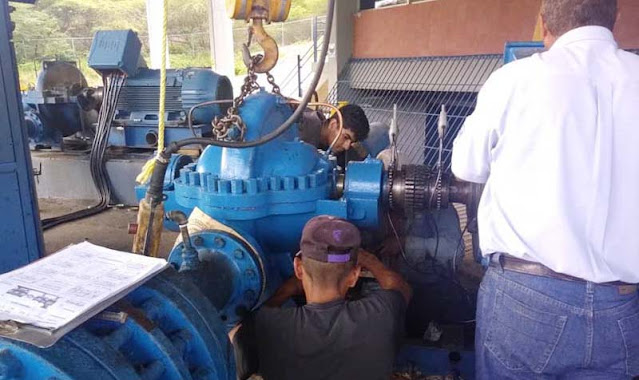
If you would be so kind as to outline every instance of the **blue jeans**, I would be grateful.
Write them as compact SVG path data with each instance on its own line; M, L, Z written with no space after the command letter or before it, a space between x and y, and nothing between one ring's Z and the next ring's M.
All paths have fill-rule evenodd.
M480 286L477 310L476 357L477 379L629 379L639 375L639 301L636 287L602 285L586 282L582 283L521 274L492 267L487 272Z

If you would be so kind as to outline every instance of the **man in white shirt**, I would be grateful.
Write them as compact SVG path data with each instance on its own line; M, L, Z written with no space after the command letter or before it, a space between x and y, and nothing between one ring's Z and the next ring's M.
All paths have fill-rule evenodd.
M542 17L546 52L506 65L491 76L480 92L475 112L469 117L454 144L452 170L461 179L486 185L477 213L482 254L490 258L491 265L482 283L478 302L476 343L478 379L576 378L624 379L639 375L639 304L636 285L639 281L639 193L639 56L618 49L612 33L617 16L617 0L542 0Z

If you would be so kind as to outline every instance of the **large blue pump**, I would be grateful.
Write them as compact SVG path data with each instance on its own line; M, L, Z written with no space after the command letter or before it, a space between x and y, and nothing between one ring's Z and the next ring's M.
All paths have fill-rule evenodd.
M204 230L191 234L191 244L196 249L200 262L195 281L218 309L226 322L232 326L248 311L256 307L277 288L282 281L293 274L292 257L297 251L303 225L314 216L324 214L333 215L347 219L364 229L376 229L380 221L381 199L383 184L383 166L380 161L372 159L349 164L345 181L333 158L319 152L315 147L299 140L295 125L275 140L253 148L235 149L208 146L197 162L175 155L165 178L173 179L165 182L165 210L180 210L189 215L196 207L225 227ZM284 97L261 91L247 98L240 109L239 115L246 125L246 141L256 140L274 130L293 114L293 110ZM169 261L179 268L183 262L183 244L178 244L169 255ZM146 188L138 187L138 197L143 197Z

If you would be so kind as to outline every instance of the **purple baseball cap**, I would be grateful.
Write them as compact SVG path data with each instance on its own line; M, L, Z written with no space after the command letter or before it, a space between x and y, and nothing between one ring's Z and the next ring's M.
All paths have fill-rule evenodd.
M295 256L307 257L321 262L334 263L343 263L357 260L357 255L359 247L361 243L361 237L358 229L352 224L345 220L331 216L322 215L312 218L304 227L300 244L300 252Z

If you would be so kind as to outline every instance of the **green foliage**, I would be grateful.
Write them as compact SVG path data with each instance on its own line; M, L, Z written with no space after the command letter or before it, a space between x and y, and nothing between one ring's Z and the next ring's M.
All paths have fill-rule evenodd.
M14 39L20 71L21 86L25 87L35 82L36 74L40 69L42 60L67 60L76 61L90 83L94 85L100 82L99 76L85 65L93 35L97 30L131 29L138 33L143 43L143 54L148 63L146 8L146 0L38 0L35 5L17 4L12 18L16 25ZM171 61L171 66L175 68L192 67L210 67L211 63L208 30L208 0L169 0L169 26ZM327 0L293 0L289 20L304 18L324 14ZM293 43L301 39L307 39L308 26L299 25L286 32L286 44ZM241 73L245 70L240 55L236 52L236 72ZM246 27L245 22L235 22L234 27ZM276 33L275 37L279 41L285 33Z
M171 68L177 69L178 68L196 67L205 68L212 68L212 63L210 53L207 51L201 52L196 55L186 54L175 54L171 53L170 58L170 62Z
M289 20L312 17L312 16L321 15L325 13L327 8L327 0L305 0L301 1L297 0L293 0L289 16Z

